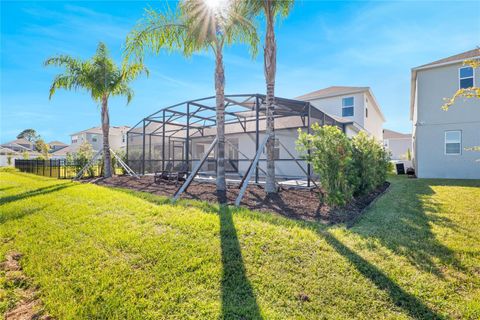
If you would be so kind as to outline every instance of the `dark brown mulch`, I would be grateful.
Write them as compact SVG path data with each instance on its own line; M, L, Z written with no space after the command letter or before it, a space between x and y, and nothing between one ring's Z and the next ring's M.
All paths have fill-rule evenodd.
M336 223L349 221L354 219L362 213L364 209L379 195L383 193L388 187L389 183L386 181L384 185L368 195L357 198L345 207L340 209L334 209L325 204L320 201L320 191L318 188L310 190L304 189L296 189L280 190L275 196L267 195L261 187L253 185L249 186L241 202L241 206L252 210L274 212L291 218L310 221L321 221L327 223ZM167 183L155 184L153 180L153 176L143 176L138 179L130 176L115 176L107 179L102 178L82 180L86 182L91 182L99 185L126 188L155 194L163 196L172 197L182 184ZM215 188L215 184L202 182L193 182L185 193L182 194L181 198L186 199L191 199L202 200L216 203L218 200ZM226 194L228 204L234 204L236 198L239 192L238 186L229 186L228 190Z

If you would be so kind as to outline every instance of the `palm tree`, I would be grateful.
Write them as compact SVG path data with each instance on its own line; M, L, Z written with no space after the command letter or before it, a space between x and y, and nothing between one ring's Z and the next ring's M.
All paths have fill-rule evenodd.
M108 177L112 176L109 140L109 116L108 103L109 97L119 95L126 96L128 105L133 97L133 90L127 85L145 71L148 76L148 71L142 63L138 63L126 64L120 69L110 57L106 45L100 41L95 54L90 60L82 60L73 58L67 55L61 55L49 58L44 63L45 66L55 66L65 68L65 71L55 77L50 88L49 100L54 95L57 89L76 90L81 88L89 91L93 100L97 102L101 103L101 118L103 138L103 160L104 167L103 173L104 177Z
M274 120L273 107L274 109L275 89L276 61L276 44L274 28L276 16L280 15L286 18L294 4L294 0L247 0L248 11L256 15L264 15L266 22L266 32L264 50L264 71L266 83L266 132L269 137L267 144L267 174L265 191L270 194L276 193L275 178L275 157L274 153L275 143Z
M189 57L195 52L212 50L215 56L215 69L214 78L216 98L216 125L218 142L216 151L217 157L217 169L216 186L221 202L225 200L226 185L225 176L225 131L224 127L225 101L224 95L225 75L223 60L223 49L225 45L237 42L249 44L253 55L255 55L258 41L256 30L250 19L243 1L239 0L185 0L178 4L177 10L173 11L167 8L164 12L158 12L150 9L146 11L145 16L128 36L126 42L126 58L133 56L141 60L147 48L157 54L163 49L180 51L184 56Z

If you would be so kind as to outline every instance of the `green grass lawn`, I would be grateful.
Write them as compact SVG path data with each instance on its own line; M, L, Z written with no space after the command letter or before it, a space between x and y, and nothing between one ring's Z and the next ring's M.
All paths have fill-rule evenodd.
M23 253L20 263L48 313L59 319L182 319L186 318L269 319L389 319L480 318L480 181L418 180L393 177L390 189L353 228L292 221L276 215L233 209L222 209L205 203L186 202L171 206L166 199L147 194L58 180L20 173L0 172L0 257L11 251ZM0 312L13 307L19 298L18 284L10 282L3 271L0 275Z

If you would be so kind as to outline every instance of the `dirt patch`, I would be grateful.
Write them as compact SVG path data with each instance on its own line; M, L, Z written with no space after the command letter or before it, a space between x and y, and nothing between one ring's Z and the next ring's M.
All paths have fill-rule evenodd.
M22 254L18 252L11 252L6 255L5 260L0 266L5 273L6 280L8 284L16 288L16 292L20 297L20 299L13 308L7 311L3 317L7 320L26 320L35 319L46 320L53 319L51 316L47 315L43 312L42 303L36 296L35 288L31 287L27 278L23 272L19 262L22 257Z
M261 186L249 185L241 202L241 206L252 210L274 212L291 218L310 221L321 221L327 223L337 223L355 220L371 202L388 188L390 183L386 183L368 195L357 198L343 208L332 208L320 201L321 190L317 188L313 189L283 189L274 195L267 195ZM172 197L182 184L171 183L154 183L153 176L143 176L138 179L130 176L115 176L107 179L102 178L82 180L100 185L125 188L141 191L163 196ZM192 182L187 191L180 198L201 200L216 203L217 199L215 184L202 182ZM239 187L230 185L226 194L227 203L233 205L239 191Z

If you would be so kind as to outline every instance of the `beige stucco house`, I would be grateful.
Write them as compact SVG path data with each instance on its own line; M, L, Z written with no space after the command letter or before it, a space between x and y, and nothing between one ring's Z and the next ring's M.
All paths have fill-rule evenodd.
M410 117L413 123L413 158L417 176L421 178L445 178L480 179L480 153L466 150L466 148L480 145L480 99L458 99L454 105L447 111L442 110L444 99L450 97L460 88L466 88L480 85L480 72L464 65L464 61L468 59L480 59L480 49L475 49L411 69L411 94Z
M82 143L86 142L90 143L95 151L101 150L103 143L103 137L102 128L99 126L71 134L71 145L74 147L79 147ZM109 141L110 145L113 150L120 150L126 148L126 134L130 127L126 126L111 126L109 130Z
M100 126L91 128L71 134L71 144L56 151L52 153L52 159L65 159L68 153L75 153L78 149L82 143L87 142L92 145L94 152L96 152L102 149L103 143L103 134ZM130 127L126 126L111 126L109 132L109 141L111 149L116 150L125 150L126 146L126 134Z

